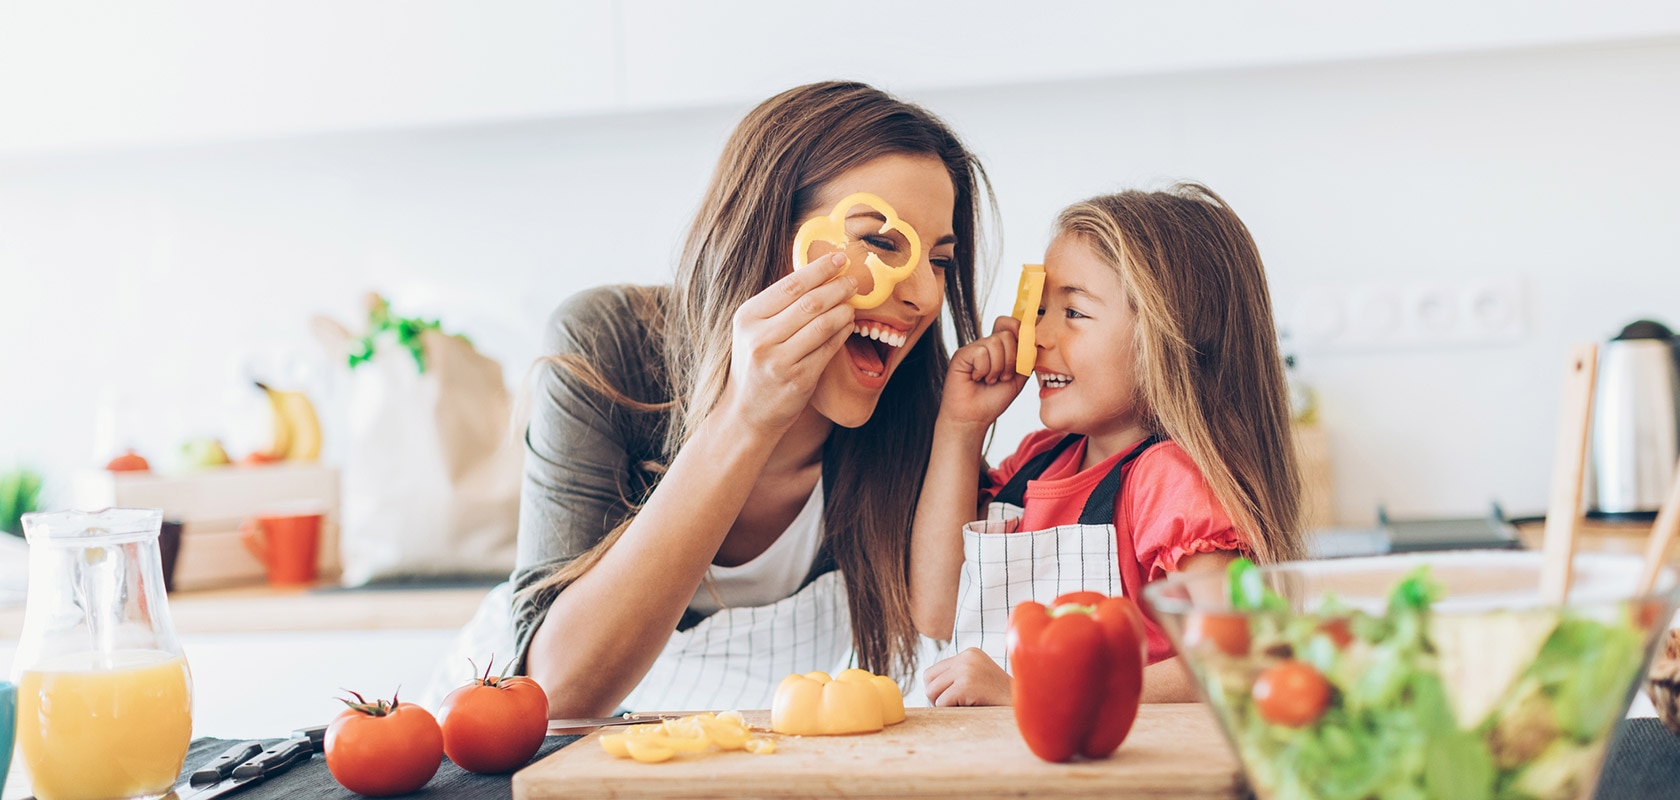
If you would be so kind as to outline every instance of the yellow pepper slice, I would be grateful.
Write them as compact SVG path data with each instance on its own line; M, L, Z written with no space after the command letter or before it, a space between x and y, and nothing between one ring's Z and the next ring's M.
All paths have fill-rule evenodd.
M746 741L744 748L747 752L754 754L771 754L775 752L776 748L775 743L769 739L756 737Z
M877 676L860 669L849 669L832 678L825 673L793 674L783 679L773 700L771 729L775 732L796 735L840 735L881 731L886 725L903 721L904 715L901 693L896 683L884 676Z
M1020 323L1017 336L1016 373L1023 376L1031 375L1036 361L1036 326L1042 301L1042 294L1045 277L1043 265L1026 264L1023 270L1018 286L1018 293L1012 314Z
M620 733L605 734L600 737L601 747L610 755L620 758L630 758L642 763L656 763L669 760L679 753L703 753L715 746L721 750L742 750L750 746L750 730L739 712L726 712L721 715L703 713L659 722L630 726ZM764 740L770 749L762 752L773 752L774 744Z
M902 266L894 267L887 264L874 252L867 254L863 262L873 277L873 288L866 294L858 294L848 299L847 304L859 309L872 309L884 303L898 283L909 278L918 266L921 258L921 243L915 229L899 217L894 209L878 196L868 193L855 193L844 198L825 216L814 217L805 221L796 234L793 251L793 263L797 269L808 264L811 244L821 241L843 249L850 239L845 224L848 212L860 204L879 212L885 219L876 234L896 230L904 236L909 246L908 256Z
M631 757L638 762L649 763L657 763L669 760L675 755L676 751L660 742L651 736L628 735L625 740L625 745Z

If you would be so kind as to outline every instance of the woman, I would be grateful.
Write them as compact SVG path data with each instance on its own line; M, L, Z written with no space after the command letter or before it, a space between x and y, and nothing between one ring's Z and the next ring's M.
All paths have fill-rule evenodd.
M859 83L823 83L796 88L765 101L741 122L726 146L670 287L607 287L573 297L555 313L528 431L514 611L518 659L548 693L554 717L602 715L622 706L645 710L768 707L777 681L789 673L834 668L848 657L867 670L910 678L917 639L907 603L909 532L947 360L939 322L945 300L960 344L977 337L974 283L980 167L945 125L923 110ZM792 244L800 224L858 191L878 195L920 235L919 264L879 307L858 311L845 301L873 285L858 251L818 257L795 272ZM881 231L881 217L857 212L846 219L847 233L887 260L908 255L903 237Z

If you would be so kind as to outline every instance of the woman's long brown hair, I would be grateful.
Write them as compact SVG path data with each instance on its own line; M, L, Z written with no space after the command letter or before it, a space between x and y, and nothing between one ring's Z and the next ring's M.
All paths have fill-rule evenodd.
M1246 226L1219 196L1200 184L1182 183L1160 192L1130 191L1097 197L1069 206L1058 218L1056 232L1080 237L1117 271L1137 319L1134 340L1138 407L1144 414L1146 427L1176 442L1193 460L1237 529L1245 534L1255 558L1266 562L1303 557L1299 525L1301 484L1291 431L1284 367L1278 351L1270 298L1258 249Z
M666 372L673 400L659 409L668 415L665 463L669 463L719 401L730 370L732 317L742 304L792 270L791 245L799 222L816 213L815 202L824 185L849 169L889 154L922 155L942 160L954 184L954 265L947 269L945 301L959 346L979 336L976 270L982 192L991 197L983 169L944 123L925 110L860 83L827 82L794 88L765 101L746 116L729 139L685 243L669 299L661 309L648 308L659 317ZM909 533L929 453L948 356L938 325L924 334L893 373L871 418L857 429L834 428L823 450L825 545L847 584L857 662L868 671L906 677L913 671L917 637L908 606ZM627 529L634 512L600 542L527 592L563 587L587 572ZM606 377L573 357L559 362L594 388L626 401Z

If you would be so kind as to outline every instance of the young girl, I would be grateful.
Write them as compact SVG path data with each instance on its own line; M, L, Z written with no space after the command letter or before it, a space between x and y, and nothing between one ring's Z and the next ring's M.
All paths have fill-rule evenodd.
M1011 695L1006 656L1007 616L1015 604L1084 589L1137 598L1143 585L1174 571L1220 570L1241 553L1266 562L1300 557L1297 469L1290 436L1285 383L1261 260L1247 228L1218 196L1199 184L1182 184L1162 192L1129 191L1078 202L1061 213L1044 261L1045 281L1036 329L1036 365L1044 430L1030 434L1000 468L982 473L981 449L986 431L1026 384L1015 370L1018 321L1001 317L991 335L961 348L952 356L912 536L911 611L922 634L950 642L923 678L934 705L1008 704ZM1159 628L1150 622L1145 702L1190 701L1196 692Z

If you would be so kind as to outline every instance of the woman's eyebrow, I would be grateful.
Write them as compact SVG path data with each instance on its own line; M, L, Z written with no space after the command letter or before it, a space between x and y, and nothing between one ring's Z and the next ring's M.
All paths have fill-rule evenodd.
M1065 285L1057 288L1057 292L1065 296L1081 295L1095 301L1101 302L1102 298L1081 286L1075 285Z

